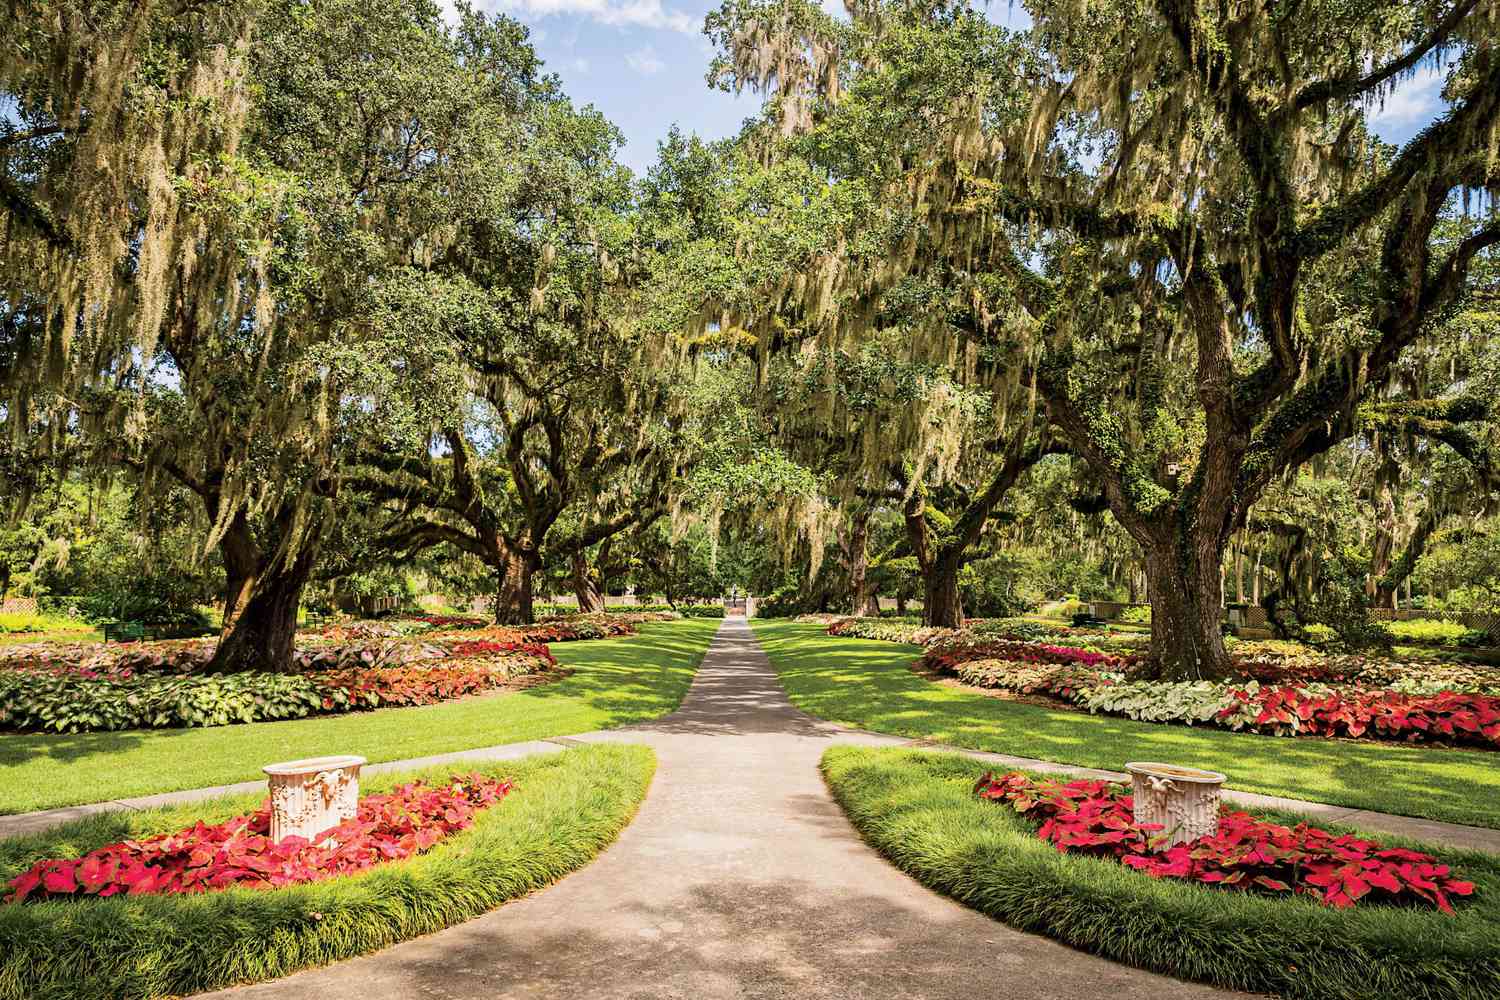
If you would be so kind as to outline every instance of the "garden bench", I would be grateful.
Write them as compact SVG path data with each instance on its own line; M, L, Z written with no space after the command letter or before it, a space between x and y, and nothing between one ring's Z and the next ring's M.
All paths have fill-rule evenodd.
M128 642L143 641L146 637L146 630L141 622L108 622L103 625L104 642Z

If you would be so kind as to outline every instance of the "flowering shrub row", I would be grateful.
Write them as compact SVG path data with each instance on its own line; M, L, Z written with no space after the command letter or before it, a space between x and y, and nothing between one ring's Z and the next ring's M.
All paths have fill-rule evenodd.
M9 882L6 904L35 900L201 892L232 887L273 888L358 872L386 861L406 858L426 850L445 837L471 826L476 811L498 802L512 790L513 784L475 774L454 776L438 788L417 782L399 786L392 793L361 798L356 817L318 835L313 841L296 836L270 841L270 807L211 826L201 822L177 833L107 845L80 858L43 860Z
M967 633L959 633L954 636L929 643L924 654L924 663L931 669L950 671L962 662L994 659L1037 664L1073 664L1099 670L1126 671L1141 660L1138 655L1109 653L1089 646L1060 645L1055 643L1022 641Z
M1452 898L1472 895L1474 884L1458 879L1432 856L1404 849L1384 849L1378 843L1349 835L1340 836L1303 824L1289 829L1243 812L1223 811L1217 834L1168 848L1160 824L1135 824L1132 798L1124 786L1093 780L1062 782L1038 781L1016 771L996 777L987 772L974 787L979 797L1005 803L1040 824L1036 834L1062 851L1112 857L1153 877L1182 879L1267 893L1311 895L1330 906L1346 908L1362 902L1425 903L1451 914Z
M515 678L548 670L556 663L545 647L473 642L461 655L406 664L341 666L291 673L247 672L232 674L145 674L128 677L87 677L68 672L0 670L0 730L78 732L146 728L211 726L293 718L371 708L429 704L496 688Z
M1365 737L1500 747L1500 696L1452 691L1424 694L1322 685L1262 685L1257 682L1210 682L1131 681L1123 675L1076 664L988 659L942 665L968 684L1052 696L1092 712L1123 716L1140 721L1214 724L1224 728L1284 736Z
M930 642L958 634L958 630L910 623L897 620L870 618L841 618L828 623L827 630L829 635L840 637L869 639L925 646Z
M829 635L897 642L924 646L969 640L975 641L1002 640L1021 642L1043 641L1069 645L1086 645L1093 648L1132 649L1143 644L1147 638L1135 633L1120 634L1094 629L1078 629L1063 625L1020 619L966 619L962 629L925 626L910 620L823 615L803 615L796 620L826 625Z

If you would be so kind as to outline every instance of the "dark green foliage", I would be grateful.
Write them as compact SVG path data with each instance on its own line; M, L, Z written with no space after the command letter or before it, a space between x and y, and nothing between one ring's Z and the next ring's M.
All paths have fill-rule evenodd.
M212 726L308 716L324 709L324 691L310 675L259 672L206 676L150 676L117 681L26 671L4 671L0 673L0 729L65 732L107 731L155 727ZM338 692L347 706L348 696Z
M4 1000L131 1000L183 994L272 978L361 954L459 923L552 882L592 860L630 820L646 791L655 768L654 756L646 747L609 745L584 748L525 760L481 765L474 770L515 780L517 791L479 814L473 827L412 860L384 865L364 874L275 890L231 890L192 896L151 896L0 906L0 997ZM200 817L214 822L253 807L257 797L241 796L166 810L99 815L38 835L0 842L0 879L8 880L42 857L73 856L119 839L176 830ZM447 767L369 778L363 790L376 792L415 778L442 780L454 769Z
M1461 1000L1500 995L1500 859L1476 852L1452 851L1382 835L1371 835L1388 846L1403 846L1435 854L1476 882L1476 893L1453 917L1432 911L1373 905L1340 912L1303 898L1275 898L1149 877L1110 860L1062 854L1036 836L1031 823L1010 809L977 799L971 789L987 765L960 756L836 746L824 755L822 769L834 795L865 839L918 881L999 920L1120 962L1226 988L1310 1000L1388 1000L1392 997ZM1299 817L1277 816L1279 822L1296 823Z

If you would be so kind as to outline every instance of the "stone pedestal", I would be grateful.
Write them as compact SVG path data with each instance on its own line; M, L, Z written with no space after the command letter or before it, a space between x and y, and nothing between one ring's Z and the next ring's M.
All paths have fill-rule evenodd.
M1222 787L1226 775L1216 772L1154 762L1126 763L1126 769L1131 775L1135 823L1140 824L1162 824L1163 830L1151 836L1166 836L1163 848L1216 834L1218 830Z
M301 836L312 842L318 835L357 815L359 769L367 760L361 756L344 755L305 759L268 765L263 768L268 777L271 807L271 840L278 842L289 836Z

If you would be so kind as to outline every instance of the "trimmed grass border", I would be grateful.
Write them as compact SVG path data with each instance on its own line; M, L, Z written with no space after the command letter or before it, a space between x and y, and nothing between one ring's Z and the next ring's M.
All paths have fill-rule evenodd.
M557 643L550 647L561 665L574 671L567 679L519 692L474 697L435 705L210 728L0 736L0 815L260 779L264 763L340 753L360 754L375 763L618 727L659 717L677 709L720 622L711 618L640 625L638 636Z
M1119 770L1130 760L1162 760L1226 772L1234 789L1463 824L1500 829L1500 755L1486 751L1457 750L1365 741L1275 737L1204 728L1143 722L1000 699L934 683L908 669L921 653L920 647L878 641L829 637L820 625L752 620L756 635L795 706L811 715L851 727L1079 766Z
M863 837L896 865L923 884L1002 922L1129 965L1221 987L1309 1000L1464 1000L1500 996L1500 857L1452 850L1372 833L1370 839L1436 854L1476 884L1476 893L1452 917L1434 911L1372 905L1339 912L1306 898L1277 898L1148 877L1111 860L1063 854L1037 837L1030 823L1010 808L974 797L972 785L987 768L983 763L952 754L839 746L825 752L821 767L833 794ZM1272 813L1279 822L1296 823L1300 817Z
M126 897L0 906L0 1000L144 1000L266 980L359 955L465 921L552 882L591 861L633 818L655 771L655 756L648 748L634 745L598 745L518 761L440 767L366 779L361 791L378 792L419 777L438 781L459 770L513 778L518 788L499 803L479 812L474 825L415 858L382 865L360 874L274 890L236 889L193 895ZM77 855L120 839L178 830L199 818L217 822L256 807L258 796L235 796L170 809L97 815L37 835L0 841L0 881L7 881L41 858Z

